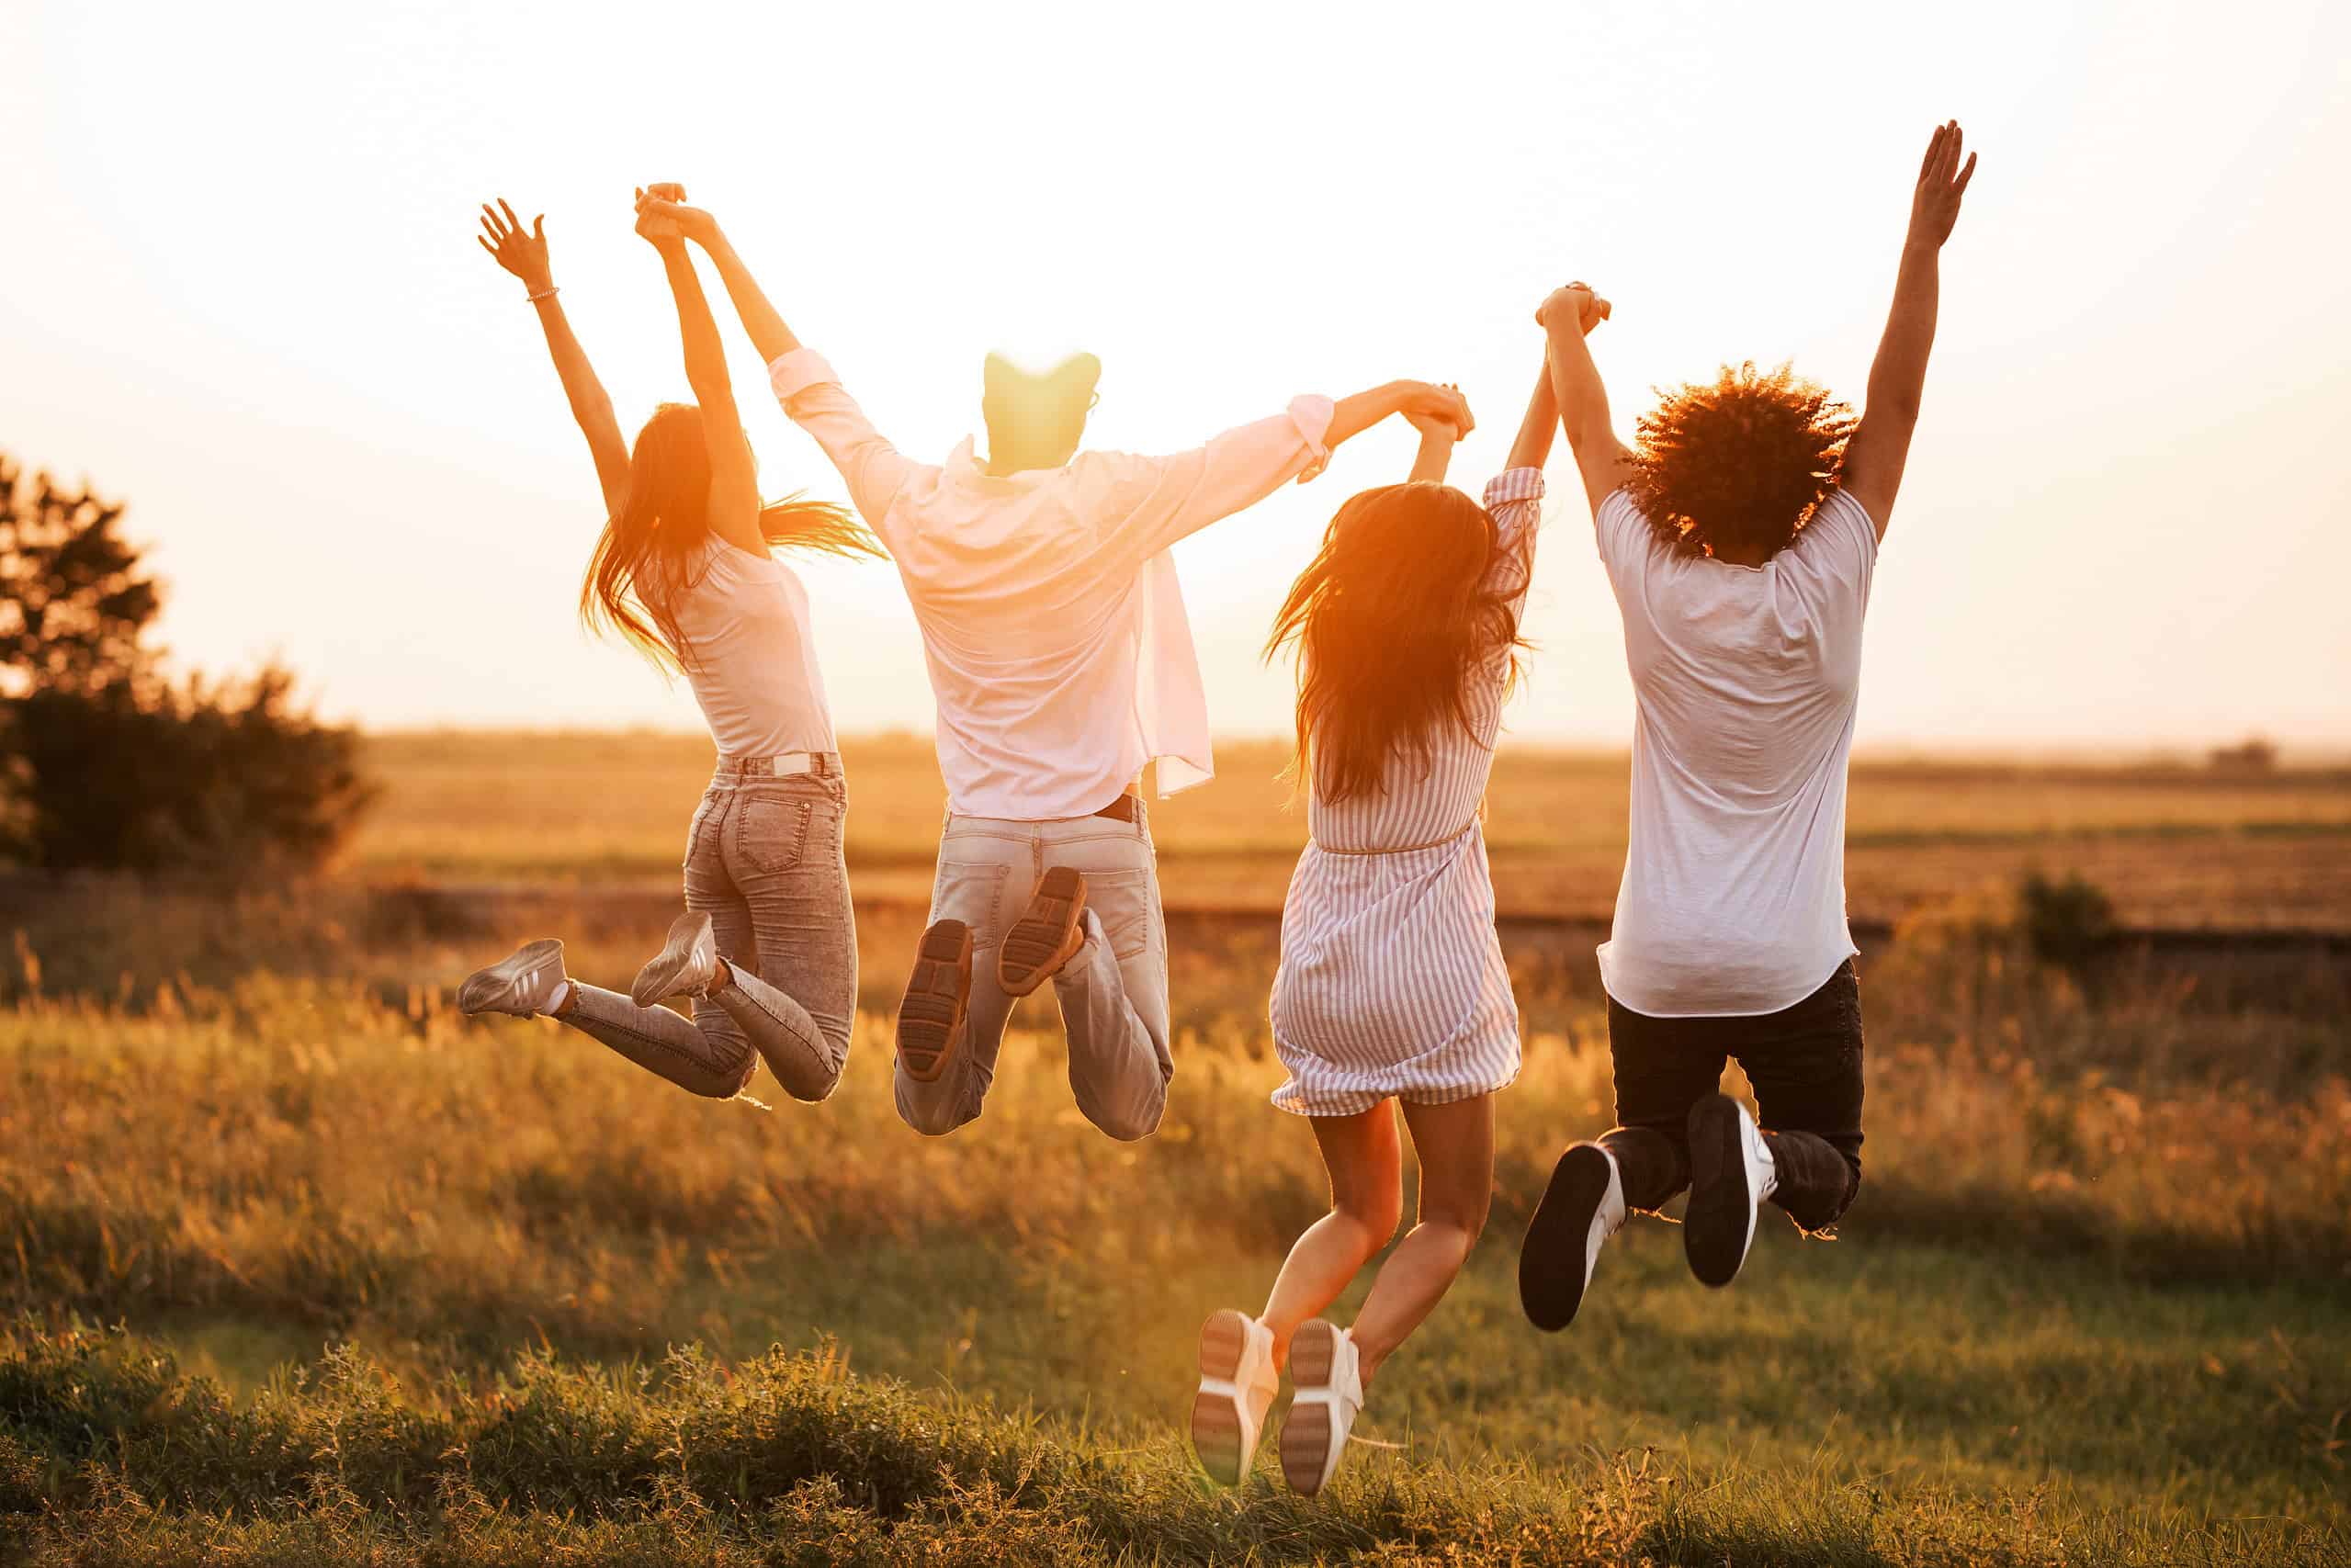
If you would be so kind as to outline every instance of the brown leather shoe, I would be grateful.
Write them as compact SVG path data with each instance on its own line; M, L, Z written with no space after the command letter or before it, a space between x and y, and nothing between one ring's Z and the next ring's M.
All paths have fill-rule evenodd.
M1084 942L1083 914L1086 903L1086 886L1082 874L1069 867L1053 867L1045 873L1023 912L1007 932L999 955L999 983L1012 997L1024 997L1035 991L1078 953Z
M968 927L961 920L943 919L932 925L922 937L897 1020L898 1063L910 1078L923 1083L935 1082L943 1075L964 1032L970 991L972 941Z

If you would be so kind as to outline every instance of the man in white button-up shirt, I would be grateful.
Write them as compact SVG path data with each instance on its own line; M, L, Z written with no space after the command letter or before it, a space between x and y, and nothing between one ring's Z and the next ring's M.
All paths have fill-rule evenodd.
M1414 411L1470 423L1459 394L1424 383L1397 382L1339 400L1301 396L1284 411L1170 457L1077 451L1098 367L1086 357L1034 378L991 358L984 402L990 457L983 461L967 439L940 465L909 459L876 431L823 359L792 335L707 213L656 201L714 259L788 415L819 441L899 568L921 628L937 710L937 746L949 801L931 919L898 1021L897 1100L903 1118L921 1132L944 1134L979 1114L1012 1000L1053 981L1068 1027L1070 1083L1082 1112L1114 1138L1141 1138L1158 1127L1170 1075L1164 927L1139 773L1156 760L1163 795L1205 781L1213 768L1202 680L1169 547L1321 468L1334 446L1390 414Z

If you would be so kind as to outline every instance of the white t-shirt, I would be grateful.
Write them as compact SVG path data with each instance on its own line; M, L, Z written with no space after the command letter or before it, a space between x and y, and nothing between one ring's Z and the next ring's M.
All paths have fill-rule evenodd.
M692 558L685 585L671 603L671 611L692 649L685 673L721 756L761 757L838 750L809 625L808 595L795 571L768 555L750 553L714 536L699 556Z
M1877 531L1862 506L1835 491L1789 547L1758 569L1673 552L1620 490L1605 499L1596 517L1599 549L1621 608L1638 711L1632 755L1630 845L1610 942L1598 949L1603 984L1611 998L1633 1011L1656 1017L1751 1016L1775 1012L1810 996L1855 952L1846 917L1843 869L1848 763L1858 705L1863 625L1877 550Z

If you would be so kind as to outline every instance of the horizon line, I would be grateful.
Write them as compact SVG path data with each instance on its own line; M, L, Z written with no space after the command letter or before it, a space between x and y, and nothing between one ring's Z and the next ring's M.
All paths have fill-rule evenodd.
M1927 761L2115 762L2208 766L2214 753L2258 739L2274 745L2280 766L2305 769L2351 765L2351 738L2329 740L2282 739L2255 732L2200 741L2152 739L2147 741L1953 739L1940 741L1901 737L1854 744L1852 759L1875 762ZM540 725L456 720L417 724L353 725L364 738L377 739L511 736L541 739L624 737L711 743L707 731L698 727L639 724L610 726L567 724ZM1556 756L1621 758L1630 755L1630 743L1560 736L1510 737L1510 750ZM871 743L935 745L935 730L901 726L838 731L842 747ZM1213 744L1243 748L1291 745L1292 737L1279 731L1238 729L1213 733Z

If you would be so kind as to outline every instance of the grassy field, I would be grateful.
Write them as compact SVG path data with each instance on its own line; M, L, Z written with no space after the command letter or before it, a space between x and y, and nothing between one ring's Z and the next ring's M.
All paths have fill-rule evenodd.
M2108 889L2126 922L2140 925L2351 929L2351 771L2291 770L2248 777L2190 768L1864 762L1855 766L1848 829L1848 887L1856 917L1889 920L1978 881L2008 882L2026 867L2080 873ZM366 760L387 791L350 852L352 868L367 876L469 882L674 884L687 820L710 768L710 746L700 738L652 734L519 736L451 733L376 737ZM1625 849L1625 761L1622 757L1506 749L1494 774L1486 831L1505 912L1604 915L1612 903ZM1171 904L1276 908L1304 837L1303 808L1292 806L1280 748L1260 744L1222 746L1216 782L1155 807L1154 825ZM902 738L847 741L850 858L862 897L925 898L944 798L928 740Z
M1311 1506L1285 1495L1270 1461L1238 1498L1195 1483L1179 1440L1198 1321L1216 1305L1253 1306L1322 1194L1305 1129L1264 1106L1263 953L1204 947L1177 955L1180 1069L1165 1129L1135 1147L1101 1139L1071 1110L1048 1003L1023 1011L986 1117L953 1140L917 1140L889 1109L886 1014L908 930L869 919L865 1016L843 1089L824 1107L695 1101L550 1023L459 1020L441 998L463 970L520 932L453 927L448 905L331 890L225 907L130 889L80 888L25 915L0 1015L0 1562L739 1562L2331 1563L2351 1559L2351 1046L2341 1009L2185 1021L2164 994L2085 998L2062 976L1953 945L1971 922L1920 920L1872 970L1869 1180L1838 1241L1807 1243L1775 1220L1729 1292L1697 1288L1668 1225L1641 1221L1612 1247L1584 1319L1555 1338L1523 1325L1509 1280L1518 1229L1560 1144L1607 1124L1607 1061L1592 998L1523 974L1529 1066L1502 1101L1495 1221L1460 1286L1374 1387L1358 1450L1333 1493ZM655 931L561 925L582 972L627 972Z

